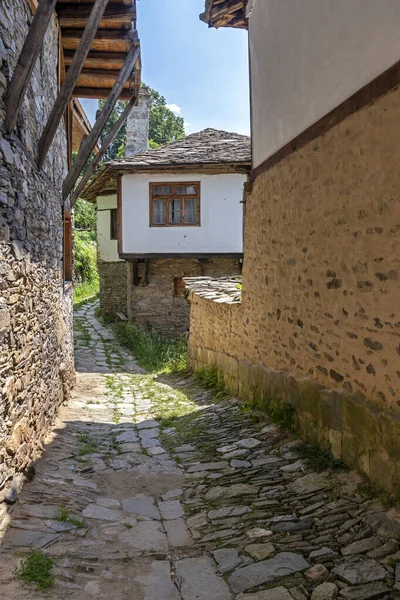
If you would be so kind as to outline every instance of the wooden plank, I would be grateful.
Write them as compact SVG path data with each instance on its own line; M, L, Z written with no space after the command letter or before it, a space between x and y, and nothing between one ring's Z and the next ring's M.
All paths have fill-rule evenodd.
M132 21L136 20L136 11L135 7L117 6L107 6L99 26L101 28L115 28L127 26L131 26ZM91 11L91 5L80 5L71 7L69 5L62 7L57 10L61 27L74 29L85 27Z
M84 69L83 69L76 83L76 87L85 88L106 88L111 89L120 71L120 70L85 69ZM134 89L135 74L133 73L132 75L126 83L124 87L126 89Z
M117 178L117 199L118 221L118 240L117 245L118 249L118 253L122 253L123 249L123 243L122 220L122 177L120 174Z
M77 199L86 186L106 152L109 147L114 140L123 125L126 121L132 109L136 103L136 98L132 98L127 104L124 110L100 148L98 152L92 161L83 177L82 178L78 186L71 196L71 206L74 206Z
M97 68L115 70L120 70L123 66L126 55L124 52L119 53L115 52L94 52L90 51L84 63L84 68L96 69ZM74 50L64 50L64 61L66 66L70 66L74 55Z
M4 99L6 104L6 115L5 124L7 131L11 131L17 119L31 76L34 67L39 53L51 18L56 4L56 0L41 0L35 13L15 69Z
M81 98L104 99L108 98L112 88L98 88L86 87L84 88L76 87L72 95L74 99L75 98ZM131 89L123 89L120 94L118 99L128 101L132 98L134 92L133 85Z
M98 116L94 125L90 133L82 144L77 157L73 166L65 178L63 185L63 195L64 199L68 196L76 182L79 175L90 156L110 116L114 106L120 95L124 85L131 73L140 54L140 48L132 47L126 59L124 66L119 75L113 87L103 108Z
M84 30L77 50L70 66L66 74L65 79L49 117L39 142L39 169L43 166L46 157L57 130L58 126L71 98L74 87L82 69L85 60L90 48L94 36L108 2L108 0L96 0L86 26Z
M112 53L115 52L127 54L133 43L132 39L133 35L128 36L121 33L128 33L120 30L115 30L122 34L118 38L112 39L93 39L91 50L95 51ZM67 38L63 37L63 50L76 50L79 43L79 38ZM129 32L130 35L133 32Z

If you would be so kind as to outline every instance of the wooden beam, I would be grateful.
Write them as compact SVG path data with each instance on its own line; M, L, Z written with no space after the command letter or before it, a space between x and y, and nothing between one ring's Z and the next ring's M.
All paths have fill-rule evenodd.
M121 92L133 69L140 55L140 47L132 47L127 56L124 66L119 75L109 95L107 100L96 121L91 131L83 143L79 151L74 164L72 168L67 175L63 184L63 196L65 200L73 188L79 175L90 156L110 116L116 102L120 96Z
M91 44L107 4L109 0L96 0L86 26L84 30L78 47L73 58L72 63L67 72L62 86L42 134L39 143L39 169L43 166L44 162L61 120L70 100L77 80L81 72L85 60L90 49Z
M78 87L74 89L73 96L75 98L83 98L106 99L109 95L112 89L107 88ZM120 100L130 100L133 94L133 90L127 89L123 89L120 94L119 97Z
M41 0L34 15L14 72L10 82L4 99L6 104L6 116L5 123L7 131L11 131L17 119L31 76L34 67L38 56L51 18L56 4L56 0Z
M96 68L116 70L120 70L123 66L126 55L124 52L119 53L109 52L97 52L89 51L88 55L84 64L84 68L91 68L96 69ZM64 61L66 66L70 66L74 55L74 50L64 50Z
M60 22L61 27L74 29L77 28L85 27L91 11L91 5L78 5L73 7L67 6L58 8L57 12ZM100 27L107 28L107 27L114 28L119 23L131 24L136 17L136 11L135 7L109 5L106 9L100 24Z
M127 119L132 109L136 102L136 98L133 97L127 105L116 123L103 143L100 149L92 161L76 189L72 194L70 202L72 207L73 207L77 199L86 186L87 183L95 171L98 165L109 147L114 140L123 125Z

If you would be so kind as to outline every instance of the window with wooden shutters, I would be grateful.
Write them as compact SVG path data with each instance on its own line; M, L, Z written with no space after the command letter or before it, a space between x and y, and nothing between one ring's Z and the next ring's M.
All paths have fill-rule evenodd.
M150 226L162 227L185 226L200 226L200 182L184 182L182 183L150 183Z
M118 213L117 209L111 209L110 212L110 237L113 241L114 240L118 239Z

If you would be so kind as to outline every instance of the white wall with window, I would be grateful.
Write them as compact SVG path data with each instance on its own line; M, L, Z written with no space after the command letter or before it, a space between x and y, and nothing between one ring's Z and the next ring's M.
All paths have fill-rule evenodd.
M167 175L163 174L139 175L129 174L122 176L122 222L123 254L132 254L231 253L242 253L243 203L243 185L246 180L246 175L238 174L220 174L216 175L184 174Z

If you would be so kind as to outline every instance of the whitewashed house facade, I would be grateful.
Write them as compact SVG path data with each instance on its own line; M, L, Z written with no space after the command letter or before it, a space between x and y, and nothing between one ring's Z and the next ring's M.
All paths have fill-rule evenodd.
M83 194L86 199L97 202L98 250L100 278L100 309L107 314L124 313L131 320L141 324L149 324L166 333L182 333L188 330L189 308L185 298L183 277L206 275L218 277L240 275L243 252L243 191L251 165L250 140L247 136L211 129L207 129L154 150L150 150L112 161L105 165Z

